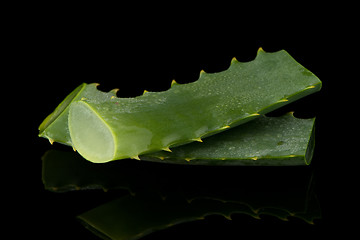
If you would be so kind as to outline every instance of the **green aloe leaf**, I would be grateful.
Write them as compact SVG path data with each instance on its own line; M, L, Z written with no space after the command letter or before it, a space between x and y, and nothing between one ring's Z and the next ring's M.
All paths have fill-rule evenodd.
M171 163L182 164L213 165L229 165L270 166L309 165L312 159L315 145L315 134L314 127L315 119L299 119L294 117L291 112L280 117L267 117L263 116L259 118L228 131L204 139L203 143L192 143L172 149L172 152L156 152L140 156L142 160Z
M321 82L317 77L298 63L285 51L266 53L260 48L256 59L250 62L242 63L234 59L227 70L219 73L206 73L202 71L199 78L196 82L187 84L173 84L169 90L157 93L147 92L143 95L135 98L118 98L110 94L103 93L93 94L83 94L82 89L88 85L83 85L72 93L52 115L46 119L40 127L40 136L48 138L52 142L60 139L67 144L71 143L76 150L87 160L98 163L127 158L139 159L139 155L163 150L170 151L170 147L178 146L195 141L201 142L204 138L247 122L284 105L321 89ZM59 119L63 119L60 123L56 124ZM65 129L66 121L68 115L67 127Z

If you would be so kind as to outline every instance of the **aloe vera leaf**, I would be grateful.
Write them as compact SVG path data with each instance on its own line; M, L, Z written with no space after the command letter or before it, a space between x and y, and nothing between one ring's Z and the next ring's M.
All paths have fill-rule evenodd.
M321 82L317 77L298 63L284 50L273 53L267 53L260 49L255 60L244 63L233 60L230 66L226 71L211 74L202 72L197 82L186 84L173 84L169 90L157 93L147 92L143 95L135 98L110 98L106 101L99 101L93 97L74 102L70 106L68 124L72 142L76 150L87 160L98 163L127 158L139 159L139 155L162 150L170 151L170 147L178 146L195 141L202 141L202 138L215 134L254 119L264 114L321 89Z
M98 101L106 101L110 98L116 95L117 88L107 93L99 91L97 89L98 83L87 84L83 83L71 92L58 106L51 114L46 117L39 127L39 136L46 138L51 142L49 143L58 142L67 145L72 145L68 127L68 117L69 107L71 102L81 100L79 99L84 99L88 96L94 97Z
M216 135L204 139L203 143L196 142L174 148L171 153L162 151L148 154L141 156L141 160L170 163L183 164L212 165L238 165L271 166L282 166L309 165L311 162L315 145L315 133L314 128L315 118L309 119L303 119L295 118L291 112L280 117L268 117L264 116L242 125L238 126L230 131L226 131Z

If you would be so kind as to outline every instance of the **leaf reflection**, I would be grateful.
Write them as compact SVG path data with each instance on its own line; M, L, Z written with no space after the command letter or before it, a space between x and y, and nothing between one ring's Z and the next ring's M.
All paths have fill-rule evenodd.
M97 207L78 216L79 220L89 229L97 235L105 239L137 239L152 232L167 228L180 223L199 220L209 215L220 215L230 219L233 214L245 214L258 219L265 215L270 215L285 221L289 220L293 217L299 218L310 224L320 217L319 205L313 189L313 172L309 172L309 168L290 167L272 168L250 167L220 167L182 166L123 160L104 164L95 164L82 159L80 155L70 152L50 150L43 157L43 183L47 190L61 192L88 189L124 189L130 191L127 195Z

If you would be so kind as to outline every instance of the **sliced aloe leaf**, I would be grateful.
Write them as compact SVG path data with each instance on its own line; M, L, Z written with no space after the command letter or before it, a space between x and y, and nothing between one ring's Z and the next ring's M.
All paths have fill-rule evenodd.
M169 151L173 147L196 141L200 141L204 138L231 128L257 118L261 115L321 89L321 81L313 74L298 63L285 51L267 53L260 49L255 60L243 63L233 59L229 68L223 72L215 73L206 73L202 71L199 78L196 82L187 84L178 84L174 82L169 90L162 92L146 92L141 96L134 98L118 98L112 95L100 94L85 94L83 98L69 97L61 107L40 126L40 136L47 137L51 142L56 141L56 136L60 134L67 135L65 142L69 143L70 138L73 146L87 160L98 163L127 158L139 159L139 155L162 150ZM68 115L68 131L64 131L64 121L57 125L55 122L63 118L55 117Z
M278 166L310 165L314 151L315 143L314 118L310 119L299 119L294 117L291 112L280 117L267 117L263 116L257 119L232 129L205 139L201 143L197 142L173 148L171 152L160 152L152 153L142 156L141 159L151 161L181 164L214 165L235 165Z

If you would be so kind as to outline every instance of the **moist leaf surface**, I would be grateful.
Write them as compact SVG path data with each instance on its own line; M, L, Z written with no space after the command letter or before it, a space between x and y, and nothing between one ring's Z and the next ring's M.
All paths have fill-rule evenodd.
M304 165L309 165L312 158L314 147L314 125L315 119L299 119L294 117L291 112L280 117L267 117L263 116L252 121L232 129L205 139L202 143L196 142L174 148L169 152L161 151L140 156L141 159L146 160L160 162L183 164L212 165L246 165L269 166Z
M321 81L313 74L298 63L284 50L270 54L260 50L254 61L244 63L233 60L229 68L223 72L215 73L208 73L202 72L198 80L188 84L173 84L169 90L162 92L147 92L143 95L135 98L121 98L111 97L106 101L100 101L95 97L91 96L71 104L68 121L71 139L78 139L73 144L76 150L89 161L102 162L127 158L138 158L142 154L164 150L195 141L200 141L204 138L247 122L284 105L321 89ZM101 152L94 158L91 153L92 146L97 144L97 136L92 139L93 143L88 145L81 141L82 131L90 131L98 126L89 126L86 130L70 127L79 121L85 124L88 116L71 113L82 111L87 108L91 109L101 120L104 124L104 129L111 129L113 139L109 138L114 146L113 155L105 154L101 158ZM104 146L104 153L109 151Z

